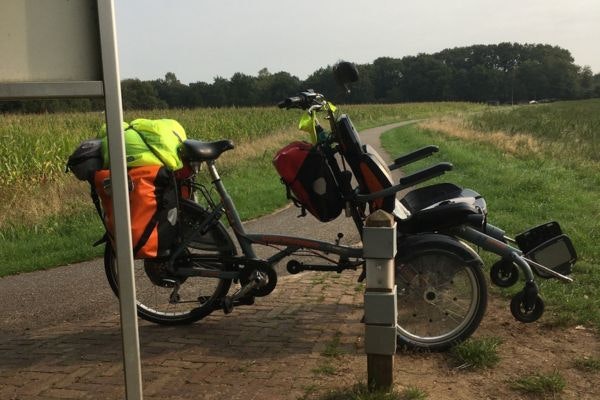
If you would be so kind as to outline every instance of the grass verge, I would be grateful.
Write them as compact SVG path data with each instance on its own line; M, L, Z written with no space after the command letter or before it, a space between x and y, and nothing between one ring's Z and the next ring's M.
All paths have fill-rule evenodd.
M325 375L330 376L335 375L336 371L337 371L335 367L329 363L327 362L326 362L321 364L317 367L313 369L312 370L313 374L318 375Z
M578 369L582 371L588 372L592 372L596 373L600 372L600 358L594 357L588 358L582 358L574 360L574 366Z
M79 213L54 216L48 218L33 227L16 227L10 230L0 231L1 242L0 247L0 275L6 275L37 270L48 266L61 265L67 258L70 263L87 260L93 257L101 257L104 246L92 247L92 244L102 237L104 232L98 216L93 208Z
M320 400L423 400L427 399L427 395L425 391L415 387L408 387L401 391L394 390L390 391L373 391L369 390L368 386L363 383L359 383L350 388L334 390L317 398Z
M383 145L390 154L395 155L429 144L438 144L441 150L428 164L438 161L452 161L455 170L445 176L427 183L446 181L476 190L485 197L488 207L488 218L489 222L506 230L510 236L542 223L553 220L559 221L563 229L572 239L579 258L573 272L574 284L567 285L556 281L537 279L547 307L545 317L559 320L563 323L591 323L600 328L600 298L597 294L597 288L600 284L600 274L595 268L600 262L600 250L596 245L600 237L600 229L597 222L600 218L600 209L597 205L597 200L600 196L600 175L589 169L594 162L584 158L559 158L542 143L537 152L512 151L499 140L479 140L471 136L458 136L412 125L383 134ZM496 255L483 253L484 262L489 266L497 259ZM410 167L410 171L422 167L422 162ZM508 293L521 289L523 285L517 284Z
M550 396L559 394L566 388L566 381L559 372L555 371L550 373L536 373L517 378L510 383L510 387L515 390L525 393L541 396Z
M325 348L320 354L324 357L333 358L337 358L343 355L344 353L343 349L340 347L341 339L340 341L342 335L341 332L336 332L332 340L327 344Z
M496 337L484 337L482 338L472 338L455 346L451 349L449 354L453 365L458 369L482 369L494 367L500 360L498 353L498 348L501 343L501 339Z
M509 108L502 112L495 110L488 110L468 119L469 124L476 130L488 133L498 131L507 132L510 136L525 133L547 142L561 144L560 149L563 156L583 157L600 162L600 115L598 111L600 107L600 99L591 99L589 100L556 102L551 104L542 104L534 106L516 107Z

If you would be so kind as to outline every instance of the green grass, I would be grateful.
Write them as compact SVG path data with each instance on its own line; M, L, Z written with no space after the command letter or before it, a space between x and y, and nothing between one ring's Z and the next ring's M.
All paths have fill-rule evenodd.
M332 340L327 344L325 348L321 353L322 356L332 358L337 358L344 354L344 351L340 347L340 342L341 334L340 332L336 332Z
M336 371L335 367L328 363L325 363L321 364L317 367L311 370L316 375L325 375L330 376L335 375Z
M485 197L488 207L488 221L506 230L510 236L547 221L558 220L564 232L571 237L579 257L573 273L574 284L563 284L553 280L537 280L548 309L543 319L555 318L565 323L591 323L600 328L600 298L596 289L600 286L600 273L597 267L600 263L600 248L596 245L600 239L600 208L597 203L600 198L600 174L589 166L594 164L584 155L559 158L543 149L537 154L513 154L505 152L494 143L471 141L409 125L383 135L383 145L393 156L429 144L437 144L441 148L439 155L411 167L410 171L438 161L451 161L454 165L454 171L427 183L446 181L476 190ZM484 260L489 266L496 260L497 256L484 253ZM513 290L521 289L517 285Z
M373 391L369 390L368 386L362 383L359 383L350 388L340 389L331 391L323 395L318 397L318 400L423 400L427 399L427 395L425 391L415 387L409 387L401 391L394 390L390 391Z
M70 263L80 261L88 260L92 257L100 257L105 246L92 247L92 244L102 237L104 233L100 220L93 207L89 210L71 215L63 215L59 217L49 217L44 223L30 227L20 227L0 232L0 271L2 275L6 275L36 270L43 266L61 265L67 257Z
M455 367L461 369L482 369L494 367L500 360L498 353L498 348L501 343L500 339L496 337L484 337L482 338L472 338L453 347L450 351L449 355Z
M575 367L581 371L590 372L596 372L594 373L600 372L600 358L594 357L589 358L584 358L576 359L574 362Z
M401 399L406 400L424 400L428 398L427 393L423 390L419 388L411 386L410 386L401 391Z
M298 400L308 400L312 394L314 394L318 389L317 385L313 384L312 385L308 385L303 387L304 393Z
M270 212L287 204L287 200L284 187L279 178L276 171L272 166L272 154L265 154L263 156L244 161L238 164L233 168L221 172L221 177L230 195L235 201L242 220L246 220L270 213ZM218 201L218 195L215 194L214 200ZM206 187L210 187L209 182Z
M548 140L564 144L562 148L566 153L579 157L583 156L592 160L600 161L600 105L600 99L562 102L529 106L512 107L504 111L494 109L472 116L469 120L471 126L478 130L485 131L503 131L511 134L520 133L531 134L543 140Z
M515 390L525 393L543 396L555 395L561 393L566 386L566 382L559 372L555 371L551 373L536 373L517 378L510 383L510 387Z

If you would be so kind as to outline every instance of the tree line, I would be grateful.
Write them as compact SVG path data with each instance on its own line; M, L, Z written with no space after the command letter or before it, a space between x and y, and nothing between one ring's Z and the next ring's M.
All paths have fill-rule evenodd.
M576 65L569 51L560 47L543 44L500 43L492 45L476 45L448 49L432 54L421 54L399 58L381 57L368 64L357 65L361 79L352 86L352 92L348 95L337 87L332 77L332 66L320 68L303 81L285 71L273 73L264 68L255 76L237 72L230 78L216 77L212 83L198 82L183 85L171 71L164 78L153 80L126 79L121 82L123 108L127 110L173 108L251 106L271 106L285 98L308 88L324 93L334 102L357 103L387 103L437 101L489 102L496 104L511 104L530 101L561 100L600 97L600 74L594 74L590 68ZM0 103L0 112L49 112L71 110L85 111L104 108L101 101L89 99L71 99L6 102Z

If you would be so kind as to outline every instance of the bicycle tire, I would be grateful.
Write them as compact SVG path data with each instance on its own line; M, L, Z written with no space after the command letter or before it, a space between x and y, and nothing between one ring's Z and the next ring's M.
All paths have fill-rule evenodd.
M395 279L397 287L398 316L396 329L398 347L413 350L443 351L469 338L480 324L487 306L487 285L481 266L448 247L431 244L415 249L404 255L396 257Z
M222 300L228 292L231 285L231 279L224 279L193 276L181 279L179 294L181 297L177 303L170 302L170 297L173 292L173 286L162 284L152 275L160 275L161 272L148 274L148 265L153 265L152 268L160 268L160 260L134 260L134 273L136 290L137 313L140 318L154 323L166 325L180 325L193 323L205 317L220 306ZM208 263L201 260L202 255L232 256L236 253L235 246L223 225L219 222L214 225L203 235L195 239L185 253L183 263L196 263L202 267L225 271L234 269L235 265L219 262L212 262ZM104 261L106 274L110 287L117 297L119 296L117 270L113 249L109 240L105 247ZM209 214L198 206L193 215L195 221ZM185 217L182 222L186 222Z

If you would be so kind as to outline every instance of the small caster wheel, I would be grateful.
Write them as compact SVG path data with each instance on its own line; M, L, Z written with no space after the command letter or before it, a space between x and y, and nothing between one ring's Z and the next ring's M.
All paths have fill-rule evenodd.
M537 321L542 315L544 311L544 303L542 299L536 294L535 299L529 307L526 306L525 291L521 291L516 294L512 299L510 304L510 308L511 312L515 319L521 322L526 323L531 323Z
M222 306L224 314L228 314L232 312L234 307L233 300L231 296L226 296L222 301Z
M303 271L301 263L295 260L290 260L287 264L286 268L289 274L297 274Z
M519 275L519 271L517 267L509 260L501 259L492 266L490 270L490 278L492 282L497 286L505 288L509 287L513 285L518 281Z

